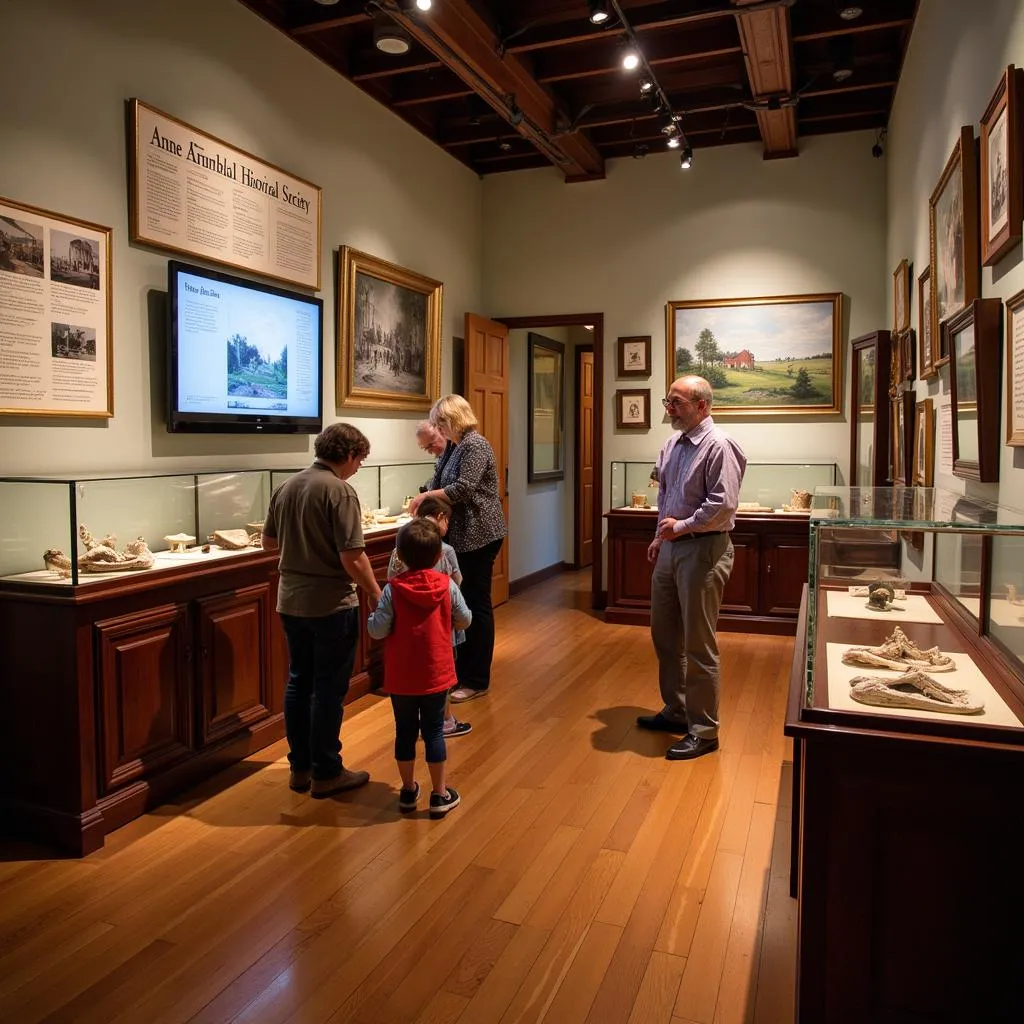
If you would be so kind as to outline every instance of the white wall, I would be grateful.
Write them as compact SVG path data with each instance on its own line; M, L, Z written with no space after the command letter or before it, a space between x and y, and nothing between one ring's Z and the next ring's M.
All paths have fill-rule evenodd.
M461 335L464 311L481 309L481 185L473 173L234 0L0 0L3 50L0 71L0 196L113 227L114 418L104 423L7 417L0 420L0 473L12 474L302 465L310 452L309 437L170 436L164 425L164 338L160 320L168 254L129 246L124 102L133 96L323 187L322 257L325 316L325 421L345 419L360 426L372 441L371 462L421 458L411 433L419 415L334 412L335 251L346 243L444 282L442 391L451 387L451 335Z
M1024 65L1024 4L1019 0L987 0L983 3L950 3L945 0L921 0L890 122L886 157L890 213L886 249L886 265L889 275L903 257L912 260L915 283L911 313L912 324L917 327L916 277L929 263L928 202L963 125L973 125L976 136L980 135L980 119L1007 64ZM1002 403L1000 481L998 485L967 484L959 478L936 473L935 485L997 499L1018 508L1024 508L1024 450L1004 446L1006 407ZM1017 245L994 268L982 268L981 296L1007 298L1024 286L1021 245ZM942 369L937 379L915 385L918 400L930 396L937 404L948 402L948 369ZM892 320L892 295L886 320Z
M799 158L764 162L759 145L697 150L691 171L682 173L674 153L609 162L605 181L566 186L555 169L493 175L484 180L484 286L487 313L512 316L597 312L605 314L604 381L604 505L608 500L608 465L611 460L652 460L670 429L655 412L650 433L616 433L611 402L616 386L651 386L653 408L666 389L665 303L674 300L841 291L845 297L843 341L887 324L885 166L871 156L873 132L802 140ZM731 417L720 420L753 460L836 460L845 479L850 455L847 410L849 350L844 348L843 415L830 417ZM615 337L651 334L653 371L650 381L615 382ZM571 500L561 512L571 518Z

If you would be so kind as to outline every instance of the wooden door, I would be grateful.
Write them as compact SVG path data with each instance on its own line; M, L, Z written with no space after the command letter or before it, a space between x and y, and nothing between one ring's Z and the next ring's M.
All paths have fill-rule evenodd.
M509 471L509 429L508 408L509 386L509 347L507 326L468 312L465 316L465 397L471 405L479 421L479 431L490 443L494 451L505 520L509 523L508 475ZM495 563L492 584L492 603L496 607L509 599L509 537L507 537Z
M576 569L593 564L594 513L594 353L591 347L577 349L576 368L576 435L574 555Z

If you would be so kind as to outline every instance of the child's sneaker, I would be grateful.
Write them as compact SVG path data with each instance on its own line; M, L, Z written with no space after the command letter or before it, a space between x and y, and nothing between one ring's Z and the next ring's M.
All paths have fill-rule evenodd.
M417 802L420 791L420 787L417 781L412 789L401 788L399 796L399 810L404 813L412 812L416 809Z
M451 787L447 787L444 796L432 792L430 798L429 816L433 819L440 819L446 816L448 812L458 806L460 799L458 792Z
M459 721L453 717L444 722L443 733L445 739L466 735L472 731L472 724Z

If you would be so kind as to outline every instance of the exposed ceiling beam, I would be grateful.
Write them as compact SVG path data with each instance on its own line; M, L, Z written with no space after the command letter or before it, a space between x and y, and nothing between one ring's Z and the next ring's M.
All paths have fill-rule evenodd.
M751 94L755 102L793 94L793 84L791 57L792 43L788 7L782 5L765 7L761 0L731 0L737 10L735 15L744 53ZM765 160L797 155L797 122L793 107L758 110L756 114L764 145ZM744 6L756 8L744 11Z
M419 43L433 53L515 127L521 135L539 148L552 163L563 171L567 181L604 177L604 160L592 143L580 133L554 135L560 112L552 96L533 76L520 57L510 54L498 56L499 39L491 27L477 14L466 0L447 0L422 18L400 11L389 12Z

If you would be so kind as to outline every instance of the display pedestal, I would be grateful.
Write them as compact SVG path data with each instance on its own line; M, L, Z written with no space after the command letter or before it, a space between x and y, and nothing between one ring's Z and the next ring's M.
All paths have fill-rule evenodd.
M799 899L797 1021L818 1024L862 1024L867 1021L1007 1021L1020 1019L1023 1005L1018 979L1024 944L1019 925L1024 911L1024 888L1018 863L1024 844L1024 748L1003 743L932 735L909 719L868 718L856 726L810 721L804 712L806 679L806 607L801 607L785 733L794 738L794 769L792 893ZM962 630L963 645L986 672L998 673L977 638ZM952 630L958 627L950 615L943 615Z
M801 591L807 580L809 531L807 515L774 513L738 516L732 538L735 554L734 568L726 586L717 627L723 631L794 635ZM649 625L652 565L647 561L647 549L655 534L658 516L656 511L631 511L623 509L604 514L608 524L608 601L605 615L607 622Z
M184 788L284 736L283 700L287 674L287 647L276 608L277 555L255 550L202 564L151 570L81 585L56 587L13 581L0 582L0 827L9 835L55 844L80 856L102 847L106 834ZM368 608L362 599L359 647L348 700L357 699L380 680L379 650L364 633ZM394 540L394 530L367 538L367 553L378 579L383 581Z

